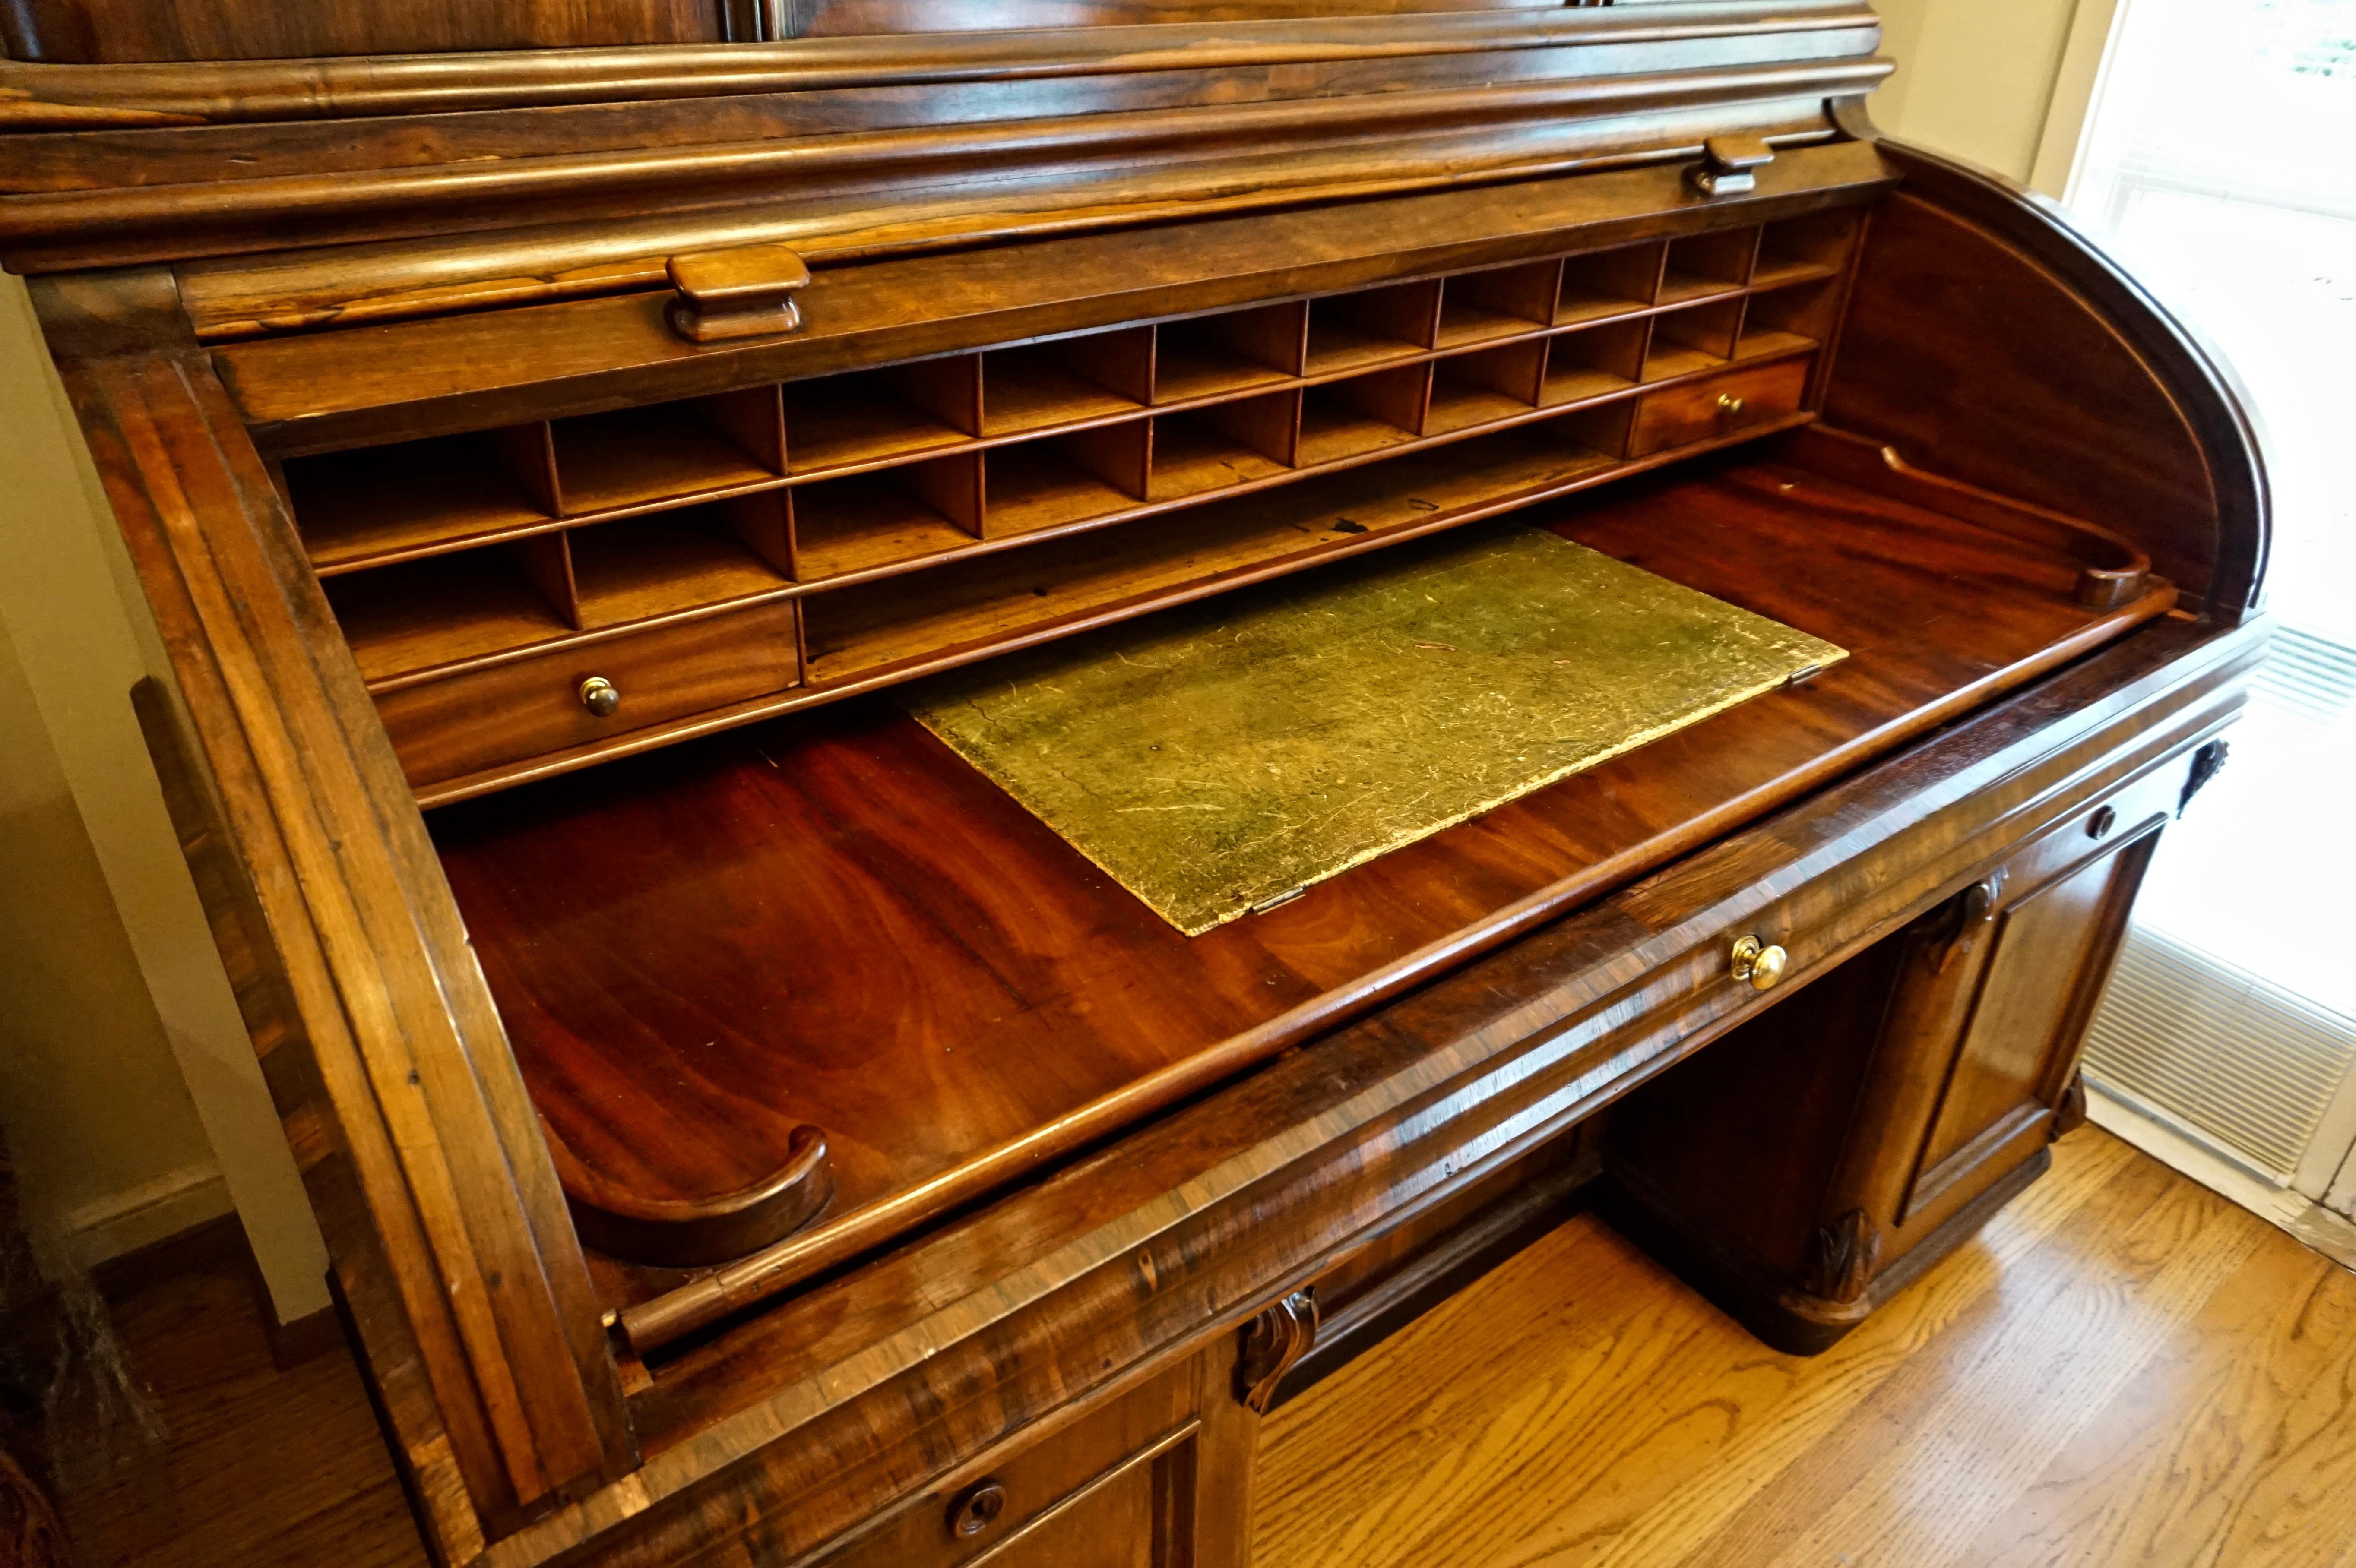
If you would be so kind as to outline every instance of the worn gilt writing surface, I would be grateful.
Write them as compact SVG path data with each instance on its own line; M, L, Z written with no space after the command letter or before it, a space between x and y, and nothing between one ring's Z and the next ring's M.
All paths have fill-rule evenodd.
M1192 935L1635 747L1845 656L1843 649L1526 524L1338 566L1307 583L1275 584L957 673L913 690L908 705L924 724L1174 926Z

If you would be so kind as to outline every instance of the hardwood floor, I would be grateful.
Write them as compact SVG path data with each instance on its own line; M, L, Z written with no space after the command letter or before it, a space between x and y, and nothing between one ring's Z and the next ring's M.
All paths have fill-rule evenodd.
M2356 1564L2356 1277L2092 1126L2061 1144L2055 1168L1965 1247L1829 1354L1808 1361L1767 1351L1591 1217L1565 1225L1271 1417L1260 1467L1258 1560L1279 1568L1868 1568ZM74 1477L63 1500L85 1568L419 1567L424 1561L349 1359L340 1352L275 1371L241 1276L226 1267L148 1287L116 1308L134 1367L172 1429L166 1446Z
M428 1561L391 1467L354 1360L341 1346L283 1372L275 1368L241 1263L227 1262L156 1283L117 1302L113 1314L134 1376L149 1392L168 1435L155 1447L125 1434L104 1462L87 1451L75 1455L60 1478L60 1502L81 1568L424 1568Z
M2356 1276L2091 1126L2061 1145L2055 1168L1971 1243L1826 1356L1807 1361L1767 1351L1592 1218L1564 1226L1273 1416L1261 1459L1257 1555L1286 1568L1556 1564L1597 1568L2139 1564L2276 1565L2356 1563Z

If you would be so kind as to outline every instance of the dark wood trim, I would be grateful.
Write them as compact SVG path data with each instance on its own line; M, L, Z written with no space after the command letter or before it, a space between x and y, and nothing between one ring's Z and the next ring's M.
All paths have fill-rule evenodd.
M348 659L316 658L333 624L273 485L178 314L167 277L134 273L36 284L36 304L177 667L181 694L154 685L143 716L183 847L200 882L212 881L215 934L313 1194L367 1349L394 1407L435 1535L462 1560L488 1531L626 1471L636 1458L616 1372L561 1191L499 1026L384 732Z
M114 1304L170 1281L252 1258L240 1217L233 1212L210 1219L91 1265L90 1279L103 1299ZM259 1298L268 1322L277 1321L265 1295Z
M344 1345L343 1332L332 1305L291 1321L282 1321L253 1255L241 1218L233 1212L208 1221L93 1265L90 1277L102 1297L112 1306L191 1275L230 1267L238 1271L252 1291L258 1320L268 1340L274 1365L283 1371Z
M1753 5L1692 5L1670 15L1631 9L1415 16L800 39L719 50L693 47L530 50L506 53L133 65L0 63L1 127L27 130L244 123L609 102L723 94L927 84L976 79L1044 80L1092 73L1215 69L1575 45L1696 40L1758 33L1876 28L1874 13L1856 0L1788 0L1765 16Z
M662 324L663 295L646 292L509 312L367 325L380 308L396 314L423 303L371 269L362 294L344 258L308 271L302 257L284 258L262 277L182 268L178 281L199 327L220 336L214 360L260 444L278 457L580 413L1007 344L1546 256L1569 248L1602 250L1675 233L1771 221L1874 197L1894 182L1872 148L1840 144L1789 149L1760 175L1755 194L1710 202L1693 194L1673 166L1425 194L1247 218L1209 217L1129 234L1026 240L954 256L924 256L822 269L800 296L804 331L773 342L701 347L683 343ZM536 249L466 259L536 298L565 284L540 274L583 256ZM343 325L331 332L236 342L259 308L297 323L315 312ZM352 377L353 362L400 368L394 378ZM631 272L630 287L659 286L660 247L643 278ZM603 270L613 261L602 249L587 259Z
M1487 1210L1344 1307L1322 1316L1316 1339L1280 1378L1268 1407L1272 1412L1333 1374L1430 1309L1466 1287L1580 1211L1587 1189L1601 1173L1599 1160L1592 1157L1550 1170Z

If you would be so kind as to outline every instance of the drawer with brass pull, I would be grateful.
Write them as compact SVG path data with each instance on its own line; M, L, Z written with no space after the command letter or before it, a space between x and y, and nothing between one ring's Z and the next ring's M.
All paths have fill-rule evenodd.
M793 688L800 683L796 604L785 602L679 623L378 694L377 705L412 784L421 787Z
M1767 422L1796 412L1802 406L1813 357L1799 357L1714 377L1647 394L1639 400L1629 454L1636 457L1732 433L1747 426Z
M1190 1517L1197 1509L1221 1509L1227 1500L1201 1494L1194 1477L1225 1456L1209 1450L1232 1440L1237 1407L1223 1378L1234 1360L1231 1337L1212 1351L1193 1357L1076 1421L1031 1441L1014 1440L982 1474L958 1473L944 1477L844 1546L802 1561L803 1568L1060 1568L1077 1563L1173 1561L1197 1533Z

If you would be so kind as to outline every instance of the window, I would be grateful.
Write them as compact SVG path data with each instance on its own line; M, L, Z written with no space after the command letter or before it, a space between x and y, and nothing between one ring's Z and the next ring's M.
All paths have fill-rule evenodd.
M2348 1211L2356 1190L2331 1188L2356 1136L2356 973L2343 911L2356 867L2356 182L2344 159L2356 118L2356 0L2128 0L2068 199L2078 219L2186 321L2212 338L2243 380L2267 440L2276 521L2268 603L2281 628L2225 773L2164 842L2089 1048L2088 1074L2098 1083L2204 1136L2271 1179Z

